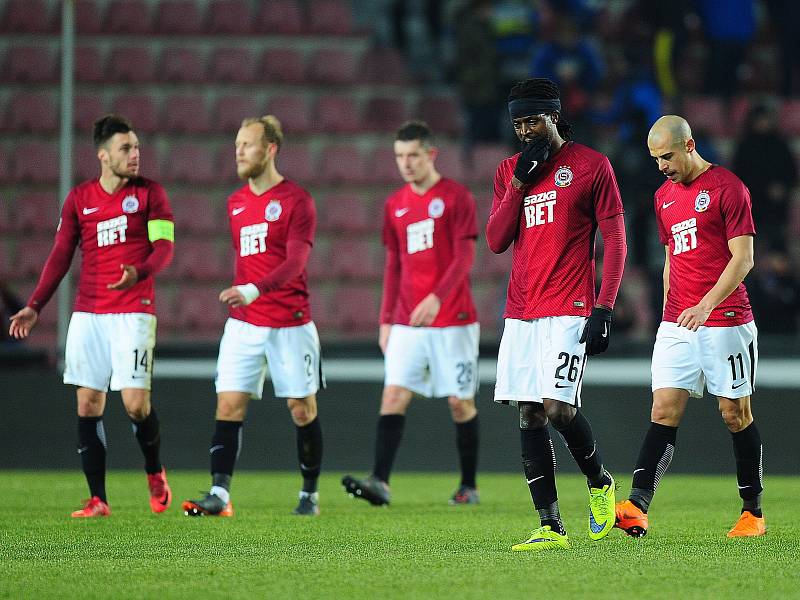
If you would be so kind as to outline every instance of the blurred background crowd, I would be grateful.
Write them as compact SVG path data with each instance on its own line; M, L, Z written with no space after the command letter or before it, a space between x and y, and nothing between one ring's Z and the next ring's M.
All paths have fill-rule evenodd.
M663 254L655 228L652 195L663 179L648 154L645 134L660 114L680 113L691 123L701 156L733 170L750 188L757 231L756 266L746 280L761 334L797 340L800 286L800 190L797 171L800 143L800 3L784 0L504 0L76 0L74 182L99 174L90 139L92 121L115 110L131 119L141 138L143 173L165 184L176 215L176 259L158 283L159 341L215 342L219 337L225 313L215 297L231 278L232 260L223 200L236 187L233 138L243 116L272 113L282 120L287 141L278 158L278 169L312 191L319 209L318 235L309 270L314 314L324 343L375 339L382 263L380 236L382 201L399 183L391 145L393 131L407 118L425 118L438 134L440 172L470 186L479 204L479 229L483 229L491 203L492 178L498 162L518 149L507 115L505 98L512 83L530 76L550 77L561 85L563 113L575 126L575 139L608 154L615 169L626 209L629 255L613 330L634 342L650 343L660 316ZM8 0L0 3L0 274L4 316L31 292L49 248L57 218L60 1ZM498 340L510 256L493 256L481 241L473 277L484 342ZM56 309L49 305L31 343L51 347L55 338Z

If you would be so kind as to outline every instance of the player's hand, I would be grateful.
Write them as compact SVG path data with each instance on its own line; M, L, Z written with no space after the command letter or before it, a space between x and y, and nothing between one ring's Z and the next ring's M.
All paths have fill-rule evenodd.
M379 346L383 354L385 354L388 343L389 338L391 329L391 324L381 324L379 330Z
M677 320L677 325L680 327L685 327L691 331L697 331L708 319L713 309L711 308L706 308L698 304L698 305L685 309L679 316Z
M232 307L236 308L247 305L245 297L236 286L235 286L224 289L220 294L219 297L220 302L224 303Z
M23 339L28 336L38 320L38 312L30 307L26 306L10 317L11 324L9 330L9 335L14 338L19 339Z
M134 286L138 281L138 273L136 267L132 265L121 264L120 267L122 271L122 276L118 281L112 284L108 284L106 288L113 290L125 290Z
M430 293L415 307L411 313L409 320L410 325L415 327L428 326L432 324L439 312L441 307L441 301L435 293Z
M611 309L600 307L594 307L591 314L588 318L579 341L586 344L586 355L591 356L599 354L607 350L610 340L610 333L612 312Z
M514 177L525 185L532 183L536 176L537 169L549 157L550 141L547 136L537 136L529 143L525 145L517 161L514 172Z

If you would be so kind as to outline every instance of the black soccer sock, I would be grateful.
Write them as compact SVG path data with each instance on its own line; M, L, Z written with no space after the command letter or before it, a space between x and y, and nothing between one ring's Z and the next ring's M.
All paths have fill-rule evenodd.
M557 501L557 493L555 481L556 460L552 440L546 426L532 429L520 429L523 467L533 502L542 520L542 525L549 525L556 531L563 534L563 527L560 523Z
M304 426L296 426L296 437L300 470L303 480L303 486L302 491L312 493L317 491L318 480L321 470L321 465L323 446L322 432L318 416L313 421Z
M763 478L762 445L760 434L754 421L749 426L739 432L731 433L736 464L739 494L743 501L742 511L746 510L758 517L762 517L761 506L761 494L763 490Z
M388 483L392 467L402 436L405 419L405 415L394 414L389 415L381 415L378 420L376 445L375 452L375 462L373 471L373 475L381 481Z
M642 444L633 475L632 487L629 497L630 501L646 513L648 509L661 478L668 468L673 456L676 443L677 428L656 423L652 423Z
M215 430L210 447L212 482L214 486L219 486L230 490L230 481L241 449L243 421L225 421L217 420Z
M576 411L575 416L565 428L561 429L556 428L562 437L567 447L582 473L586 476L589 483L592 487L598 488L613 483L603 466L590 423L580 411Z
M152 406L150 413L143 421L137 422L132 420L132 425L135 436L145 458L145 471L149 474L159 473L162 469L162 465L160 461L160 424L154 408Z
M461 485L472 488L476 488L476 476L478 456L479 438L479 422L477 413L471 420L460 423L456 423L456 441L461 468Z
M81 458L82 468L88 484L91 496L98 496L103 502L107 502L105 486L106 460L106 439L102 417L78 417L78 452Z

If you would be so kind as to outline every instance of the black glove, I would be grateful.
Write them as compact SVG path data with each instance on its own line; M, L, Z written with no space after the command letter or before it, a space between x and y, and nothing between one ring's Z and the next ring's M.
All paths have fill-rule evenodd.
M547 136L537 136L529 143L525 145L517 161L514 172L514 177L523 183L528 184L532 183L535 178L537 169L549 157L550 141Z
M610 330L612 311L606 308L594 307L587 321L579 341L581 343L586 343L586 355L591 356L599 354L607 350L610 339Z

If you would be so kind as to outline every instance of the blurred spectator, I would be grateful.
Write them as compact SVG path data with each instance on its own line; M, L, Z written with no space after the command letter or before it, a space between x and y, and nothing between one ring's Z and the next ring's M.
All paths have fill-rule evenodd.
M427 80L438 80L442 78L441 68L444 62L442 55L442 43L443 29L442 10L443 4L442 0L392 0L390 8L394 45L408 57L411 71L417 76Z
M764 104L751 109L744 122L742 131L737 143L732 163L732 170L740 177L750 190L752 202L752 210L757 232L756 242L759 246L782 250L786 249L786 232L793 189L798 181L797 166L788 140L778 128L775 112Z
M776 29L780 51L781 93L787 97L800 93L800 34L800 3L796 0L765 0L769 10L773 27Z
M652 53L654 61L653 73L661 91L665 97L672 98L679 94L675 65L681 65L683 58L683 52L687 39L688 24L697 20L697 15L693 12L694 6L694 0L674 0L670 3L654 2L640 2L639 6L644 21L654 27L653 34L653 46Z
M15 344L20 342L9 336L10 317L23 308L24 302L16 295L8 284L4 281L0 279L0 344Z
M762 257L756 256L756 267L747 281L747 289L756 318L759 324L759 333L796 336L798 332L798 314L797 307L800 300L800 284L797 277L792 271L789 259L783 252L773 251Z

